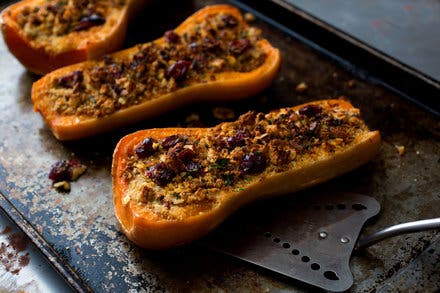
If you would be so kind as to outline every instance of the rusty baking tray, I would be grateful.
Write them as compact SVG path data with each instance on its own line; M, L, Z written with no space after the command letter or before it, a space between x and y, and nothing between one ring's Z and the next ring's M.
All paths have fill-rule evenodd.
M321 190L346 191L370 195L381 203L381 214L364 228L367 234L397 223L438 217L440 174L440 130L439 119L430 99L422 100L406 91L405 79L391 81L380 78L390 64L355 43L351 43L322 24L313 21L296 10L288 10L271 1L255 1L252 12L258 17L254 24L262 29L264 34L283 54L282 68L273 85L261 95L236 103L206 103L189 106L156 119L93 138L63 144L54 138L38 114L33 112L30 96L31 84L38 78L26 72L7 50L4 43L0 40L0 125L1 129L0 152L0 204L7 214L31 239L74 290L81 291L114 292L139 291L287 291L306 292L314 288L248 264L205 249L196 244L160 252L146 251L131 244L118 230L113 213L110 170L112 151L118 140L124 135L138 129L154 127L187 126L186 117L196 113L206 126L214 125L220 122L212 113L212 109L219 106L231 108L238 115L250 109L261 111L297 104L316 99L344 96L360 109L369 127L382 131L383 145L380 154L370 163L344 176L300 194L308 197ZM350 265L355 281L351 291L356 292L413 290L418 291L434 291L440 288L440 235L437 230L392 238L353 255ZM164 31L174 27L198 8L219 1L157 1L130 26L126 46L154 39L162 35ZM57 160L77 158L89 167L87 173L73 183L71 192L64 194L55 191L47 177L50 166ZM352 58L353 52L363 51L358 59L369 57L377 59L374 67L365 67ZM341 47L350 48L350 51L332 51L325 46L328 37L336 37ZM440 92L421 83L421 90L431 91L436 97ZM250 1L232 1L246 11ZM302 82L307 83L307 91L299 92L295 87ZM404 75L409 73L397 66L394 72ZM403 146L406 152L401 156L395 146ZM317 26L328 31L321 33ZM309 29L313 36L307 35Z

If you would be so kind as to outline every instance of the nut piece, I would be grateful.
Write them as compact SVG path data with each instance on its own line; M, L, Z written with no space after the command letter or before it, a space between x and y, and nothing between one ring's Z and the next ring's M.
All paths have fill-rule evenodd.
M244 16L246 22L250 23L255 21L256 19L256 18L252 13L248 12L249 13L245 13Z
M306 91L308 89L308 85L304 82L299 83L296 87L296 91L301 93Z
M400 145L395 145L395 147L397 150L400 156L402 156L405 152L405 147Z
M87 166L83 165L79 161L74 159L68 160L62 160L57 162L51 166L50 172L48 176L53 182L53 187L60 191L66 192L70 191L70 181L75 181L87 170Z
M54 188L60 191L67 192L69 192L71 190L70 183L67 181L61 181L59 182L55 182L53 185Z

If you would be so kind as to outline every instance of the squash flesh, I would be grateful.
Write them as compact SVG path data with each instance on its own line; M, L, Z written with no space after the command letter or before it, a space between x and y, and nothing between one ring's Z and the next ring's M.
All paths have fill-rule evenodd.
M170 205L165 201L170 198L165 196L161 203L166 207L161 210L155 208L155 203L145 199L143 195L133 194L132 185L125 175L128 167L132 165L133 150L144 138L150 137L160 141L172 135L184 135L197 140L222 127L228 128L227 123L215 128L205 129L192 128L188 129L180 129L176 128L143 130L124 137L118 144L114 152L112 172L113 180L113 189L115 213L123 231L130 240L143 247L150 249L164 249L190 242L203 236L213 229L232 213L244 205L258 199L289 193L315 185L345 173L367 162L377 153L380 146L380 134L376 131L370 131L366 128L357 134L351 142L333 153L317 147L312 154L304 154L294 159L287 169L277 172L270 172L268 167L263 172L250 176L250 181L239 181L232 189L225 187L210 195L213 200L206 203L184 204L181 208ZM354 109L348 102L331 100L312 103L324 108L336 105L342 109ZM161 192L168 187L156 189ZM305 105L293 108L297 110ZM179 186L175 185L171 181L168 185Z

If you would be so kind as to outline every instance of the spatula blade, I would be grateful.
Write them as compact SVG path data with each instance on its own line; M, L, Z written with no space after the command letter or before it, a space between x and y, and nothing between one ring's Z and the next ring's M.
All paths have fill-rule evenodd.
M351 193L339 193L331 192L299 198L294 195L257 203L238 212L209 236L203 239L201 243L213 249L241 259L284 275L330 291L339 292L349 289L353 283L353 279L349 266L349 260L360 232L366 221L378 213L380 209L379 203L372 197Z

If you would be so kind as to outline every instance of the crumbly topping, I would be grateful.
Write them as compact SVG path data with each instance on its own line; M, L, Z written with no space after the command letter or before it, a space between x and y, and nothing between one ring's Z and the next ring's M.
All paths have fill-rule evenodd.
M344 109L336 105L322 107L315 105L307 105L295 111L291 108L282 109L268 114L249 112L239 117L238 121L221 124L197 135L172 135L160 141L150 137L138 143L128 157L124 178L127 183L127 190L123 202L127 203L131 200L167 218L178 217L183 208L193 205L206 206L214 205L222 192L239 192L255 181L293 168L305 160L313 160L324 153L332 153L347 146L368 129L358 116L359 112L355 109Z
M186 32L180 35L171 30L165 33L163 43L157 42L146 43L138 46L135 52L123 60L107 56L93 66L86 68L81 71L74 71L62 77L53 80L53 86L47 94L47 105L51 105L54 112L63 115L82 115L94 117L101 117L130 106L135 105L193 84L209 82L216 79L216 74L222 72L248 72L258 68L264 61L267 55L256 45L261 35L259 30L245 25L232 15L223 13L212 14L190 26Z
M110 8L121 8L127 0L45 0L44 4L35 6L31 4L23 8L21 12L17 16L16 20L18 24L23 30L29 39L44 41L48 37L60 37L76 31L84 31L96 26L100 26L106 22L106 16Z

